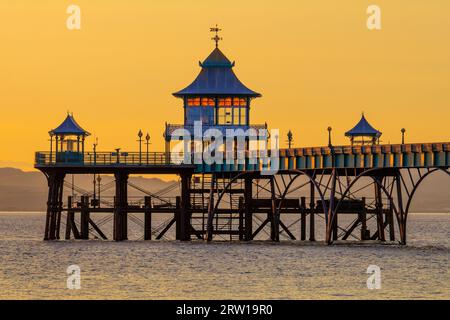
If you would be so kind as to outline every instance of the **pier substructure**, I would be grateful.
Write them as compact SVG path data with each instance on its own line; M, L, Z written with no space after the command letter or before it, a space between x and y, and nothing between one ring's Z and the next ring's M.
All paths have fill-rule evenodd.
M61 218L62 207L63 187L64 183L65 173L61 172L51 172L47 174L48 188L48 195L47 208L45 230L44 240L54 240L59 239L60 226Z
M115 173L115 197L113 231L113 239L116 241L120 241L127 240L128 236L127 231L128 231L127 218L128 213L127 211L128 207L127 192L128 173L124 172Z
M71 195L67 199L67 205L63 206L63 195L64 179L69 170L50 170L45 172L48 183L48 198L44 240L56 240L60 238L61 224L66 224L64 239L85 239L93 238L107 239L106 232L100 229L103 219L94 223L95 213L110 213L113 219L112 239L116 241L128 240L128 222L137 223L142 226L144 240L155 240L168 239L168 231L175 225L175 238L180 241L201 240L239 240L243 241L266 240L276 242L284 240L314 241L322 240L329 244L339 241L396 241L406 245L406 230L408 214L414 194L423 180L432 173L441 170L449 174L448 170L421 168L368 168L350 169L342 168L307 170L283 170L272 176L264 176L257 172L218 172L195 174L193 170L182 170L175 172L180 178L180 193L172 199L166 200L140 189L145 194L140 205L129 204L128 186L137 187L129 182L129 171L113 168L109 171L115 177L115 195L113 205L98 205L101 201L89 202L91 194L87 192L76 201ZM153 216L160 213L173 214L172 218L159 225L152 223ZM143 214L143 219L135 218L134 213ZM324 232L317 232L324 225ZM160 204L154 205L155 199Z

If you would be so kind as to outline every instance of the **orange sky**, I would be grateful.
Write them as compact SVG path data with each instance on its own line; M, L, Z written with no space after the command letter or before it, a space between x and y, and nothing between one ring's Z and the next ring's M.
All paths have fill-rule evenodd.
M198 61L204 59L213 48L209 27L217 23L223 28L221 49L232 60L236 60L235 72L248 87L263 94L263 98L253 101L252 123L268 122L270 127L280 129L283 135L290 128L294 134L295 146L326 145L327 126L332 125L335 145L347 143L343 133L355 124L363 111L374 126L383 132L382 142L400 142L400 127L407 128L407 142L450 141L448 122L450 116L450 2L446 0L371 0L323 0L307 1L293 0L197 1L91 0L77 1L45 0L16 0L0 2L0 165L31 169L35 150L49 149L47 131L60 124L69 109L81 125L99 137L99 150L137 149L136 136L139 129L150 132L153 150L163 150L162 134L165 122L179 123L183 120L181 102L170 94L188 85L199 72ZM369 31L366 27L366 9L369 4L378 4L382 10L382 31ZM66 27L66 9L69 4L78 4L82 11L82 30L70 32Z

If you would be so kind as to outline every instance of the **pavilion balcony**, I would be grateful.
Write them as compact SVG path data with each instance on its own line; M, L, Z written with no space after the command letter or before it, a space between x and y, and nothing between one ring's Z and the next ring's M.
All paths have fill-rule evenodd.
M227 129L241 129L245 131L249 129L253 129L257 131L260 130L267 129L267 124L253 124L248 126L246 125L234 125L230 124L228 125L202 125L202 129L203 133L209 129L217 129L221 131L224 137ZM171 139L168 139L176 130L181 129L185 129L190 132L193 137L194 133L194 125L172 124L166 124L166 127L164 135L167 141Z

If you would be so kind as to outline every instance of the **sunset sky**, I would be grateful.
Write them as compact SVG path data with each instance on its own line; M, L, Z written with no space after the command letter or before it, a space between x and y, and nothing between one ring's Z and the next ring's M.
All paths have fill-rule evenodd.
M435 142L450 141L450 0L316 0L312 1L294 0L197 0L193 1L171 0L86 0L82 1L42 0L5 0L0 2L0 167L13 166L28 170L32 168L35 151L49 149L48 131L61 123L69 109L83 127L99 138L99 150L108 151L120 146L124 150L137 150L137 132L141 129L152 136L151 150L163 151L164 147L162 135L165 122L182 123L182 101L170 95L191 83L200 71L198 61L203 60L214 48L209 28L217 23L223 29L220 47L230 60L236 60L235 71L242 82L264 96L253 102L251 121L258 124L267 121L271 128L279 128L284 136L289 128L294 132L294 147L321 145L327 144L327 127L332 125L334 144L347 144L344 132L355 125L363 110L373 126L383 132L382 143L399 143L401 138L400 129L406 127L407 142ZM382 31L369 31L366 26L368 4L378 4L382 11ZM66 28L66 9L71 3L81 6L81 31L71 31ZM89 138L88 149L94 141Z

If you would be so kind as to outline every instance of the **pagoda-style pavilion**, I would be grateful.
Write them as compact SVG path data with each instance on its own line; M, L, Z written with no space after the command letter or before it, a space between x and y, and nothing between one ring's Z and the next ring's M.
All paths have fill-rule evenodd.
M222 39L216 35L215 40L216 46L209 56L203 62L199 62L201 70L196 79L187 87L177 92L173 93L174 96L183 100L184 114L184 125L166 124L166 127L164 136L166 140L166 152L168 153L170 149L171 134L177 129L184 128L190 133L192 140L194 136L194 123L201 122L203 132L211 128L218 129L224 136L227 129L243 129L244 131L250 128L261 129L267 127L264 125L250 125L250 108L251 100L255 98L261 97L261 95L245 86L237 77L233 70L235 63L230 61L218 47L218 41ZM210 30L216 33L221 30L217 28L213 28Z
M379 143L379 139L383 132L378 131L372 126L370 124L366 119L363 113L359 122L350 130L345 133L345 137L346 136L350 138L351 145L366 145L375 144Z
M75 120L72 114L68 113L66 119L55 129L49 131L50 139L50 160L57 162L82 162L85 146L85 138L91 134L83 129Z

